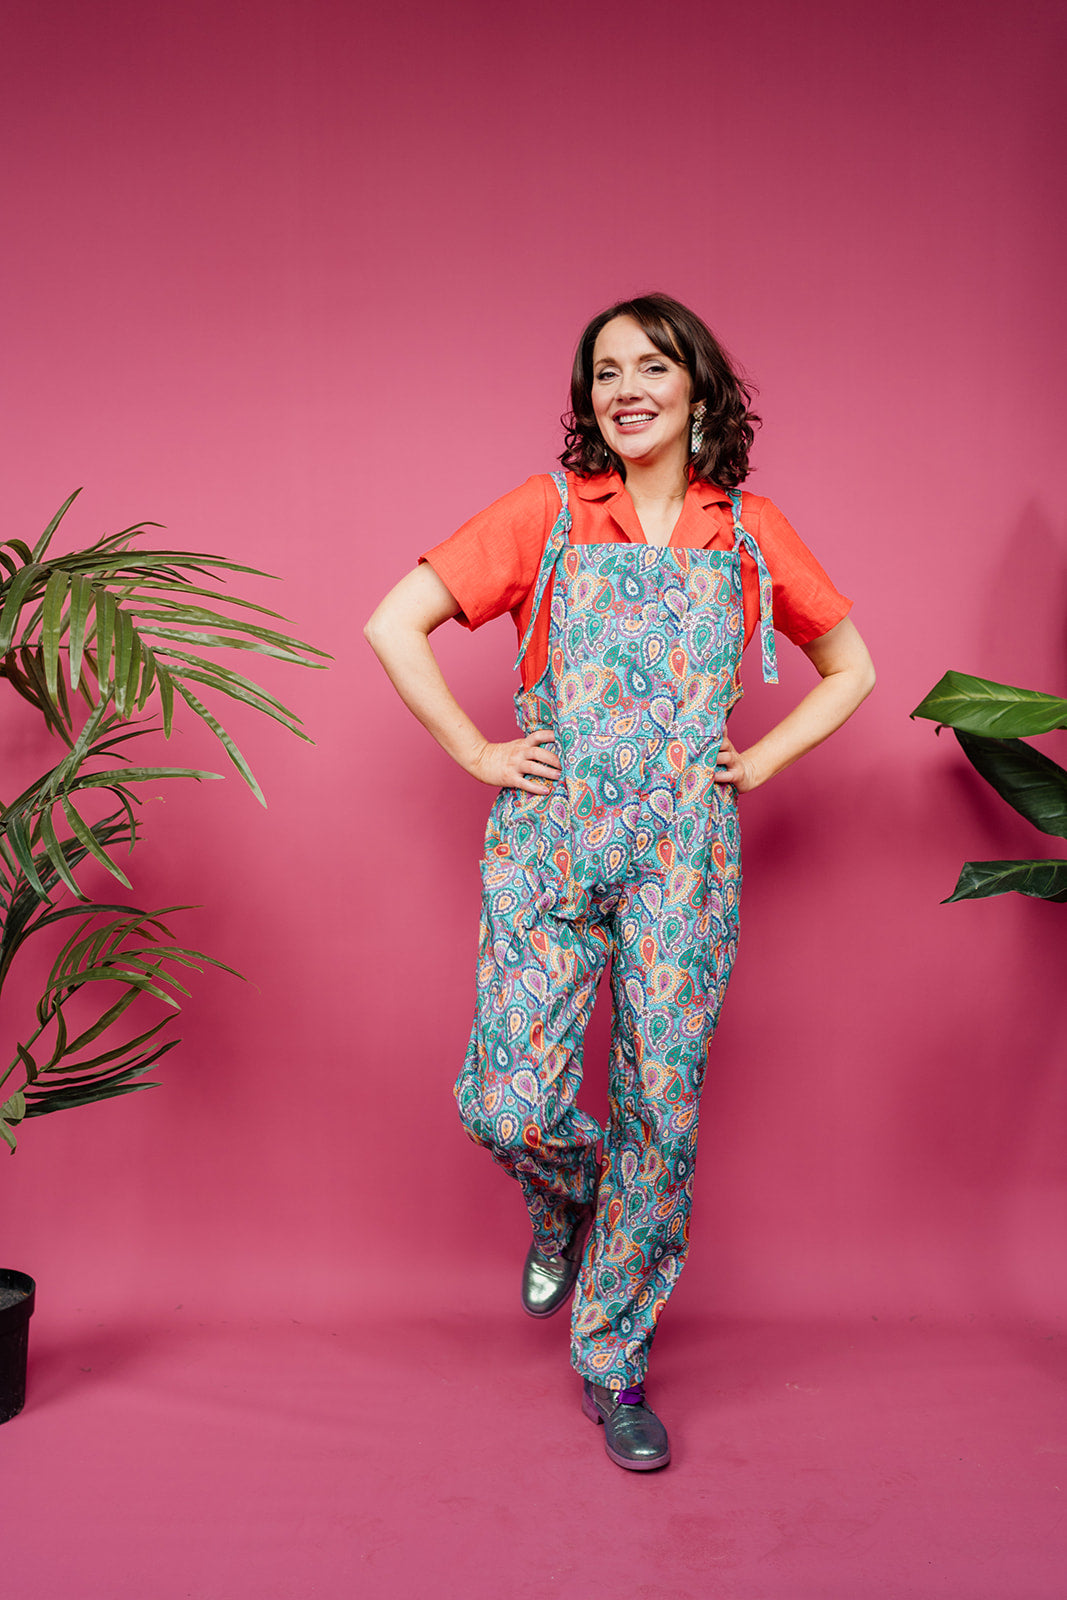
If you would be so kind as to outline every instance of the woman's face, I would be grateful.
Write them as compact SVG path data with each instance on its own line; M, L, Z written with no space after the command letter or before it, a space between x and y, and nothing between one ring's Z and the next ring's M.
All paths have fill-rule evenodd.
M596 339L593 357L592 405L599 429L607 445L626 463L650 465L676 453L682 466L688 461L692 384L686 367L662 353L636 321L625 315L608 321Z

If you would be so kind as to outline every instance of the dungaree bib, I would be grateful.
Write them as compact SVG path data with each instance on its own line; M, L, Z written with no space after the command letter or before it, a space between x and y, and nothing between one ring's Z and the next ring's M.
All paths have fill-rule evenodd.
M566 478L556 473L562 507L543 551L521 662L550 578L553 582L548 666L537 684L515 696L522 729L553 728L563 774L547 796L502 789L491 811L486 837L476 1019L456 1094L465 1127L520 1182L540 1249L551 1255L568 1242L577 1208L596 1199L598 1211L578 1283L572 1317L572 1363L581 1374L617 1390L643 1379L656 1323L686 1258L699 1099L707 1056L736 952L740 862L735 790L713 780L727 714L740 694L738 671L744 639L740 554L746 547L758 564L763 677L777 682L769 574L758 546L740 522L740 493L732 493L734 548L726 552L631 544L571 545ZM576 1106L584 1035L606 959L611 957L614 1011L607 1130Z

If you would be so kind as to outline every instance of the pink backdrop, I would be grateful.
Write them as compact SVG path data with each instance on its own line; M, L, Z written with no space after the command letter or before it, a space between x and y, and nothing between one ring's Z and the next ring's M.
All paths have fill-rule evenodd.
M460 1132L449 1093L470 1022L480 835L490 801L401 712L359 633L373 602L427 548L501 491L554 464L572 344L585 318L611 298L659 286L699 307L756 379L765 423L753 486L778 502L848 594L881 671L877 694L834 743L744 802L747 862L742 951L706 1090L693 1257L675 1304L703 1312L1053 1314L1064 1309L1063 908L1011 899L942 908L963 858L1042 853L1047 844L974 780L952 742L906 714L948 666L1061 692L1064 682L1062 482L1062 264L1056 252L1054 116L1061 89L1055 7L684 3L657 12L651 49L643 7L363 7L321 3L56 4L7 7L5 270L6 536L33 537L72 486L86 485L65 537L72 543L144 516L165 523L174 544L219 550L284 577L266 597L337 659L329 674L263 673L306 718L315 749L230 712L270 799L264 814L238 784L175 788L149 804L136 882L145 902L198 901L182 932L248 976L199 978L160 1090L26 1126L17 1158L0 1162L3 1256L72 1300L110 1284L122 1302L300 1310L454 1294L457 1256L512 1291L526 1232L518 1196ZM511 629L502 623L473 638L450 626L437 639L452 683L487 733L509 737ZM752 686L739 718L752 735L803 691L811 669L794 651L780 691ZM11 711L5 742L28 765L44 752L31 720ZM216 766L215 750L186 721L172 755ZM603 1102L603 1016L591 1052L589 1101Z

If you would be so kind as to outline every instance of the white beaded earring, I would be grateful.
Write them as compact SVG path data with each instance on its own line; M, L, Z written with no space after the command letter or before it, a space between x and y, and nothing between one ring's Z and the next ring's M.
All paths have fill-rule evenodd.
M702 447L704 435L702 425L706 409L703 400L698 405L692 416L690 436L690 454L695 457Z

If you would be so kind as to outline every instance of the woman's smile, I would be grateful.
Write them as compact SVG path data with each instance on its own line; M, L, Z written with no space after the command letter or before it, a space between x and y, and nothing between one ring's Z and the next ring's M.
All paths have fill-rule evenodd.
M621 411L616 413L613 419L616 426L630 432L647 426L655 420L656 413L648 411Z

